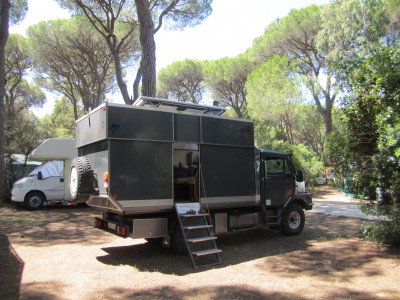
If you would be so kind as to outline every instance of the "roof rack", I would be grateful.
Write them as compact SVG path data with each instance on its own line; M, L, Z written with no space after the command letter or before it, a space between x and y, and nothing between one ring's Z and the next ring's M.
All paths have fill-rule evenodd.
M179 111L190 112L200 114L216 115L218 116L225 112L225 108L214 106L209 106L191 103L178 101L173 101L165 99L159 98L147 97L141 96L132 104L135 106L143 106L160 108L160 109L168 111Z

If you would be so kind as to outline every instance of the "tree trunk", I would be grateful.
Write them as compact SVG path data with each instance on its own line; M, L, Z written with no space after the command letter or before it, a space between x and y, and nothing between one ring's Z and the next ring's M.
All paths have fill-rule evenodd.
M141 67L139 67L135 80L133 84L133 101L136 101L139 97L140 96L139 91L139 85L142 78L142 72Z
M5 107L4 109L5 86L5 47L7 42L8 36L10 4L9 0L0 0L0 203L8 193L8 188L6 184L6 173L4 161L5 146L4 141L4 115Z
M118 52L114 49L112 45L112 41L109 39L107 39L107 42L112 53L114 59L115 65L116 77L117 83L123 97L125 104L131 105L132 101L129 95L128 89L126 84L123 78L122 66L120 57Z
M140 40L142 51L142 56L140 66L142 73L142 96L156 97L156 47L154 37L154 25L152 19L150 10L148 0L135 0L136 7L140 26Z

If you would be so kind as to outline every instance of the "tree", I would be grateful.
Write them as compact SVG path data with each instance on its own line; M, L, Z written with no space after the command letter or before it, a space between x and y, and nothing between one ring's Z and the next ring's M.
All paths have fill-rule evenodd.
M27 10L27 0L0 0L0 178L6 178L5 173L4 158L4 107L5 85L6 78L5 77L5 48L7 43L9 32L9 28L10 18L12 23L16 23L22 19L23 19ZM0 180L0 200L6 194L7 190L4 180Z
M99 0L95 1L91 0L58 0L62 4L71 9L78 6L96 29L106 40L111 50L114 55L116 68L118 68L118 50L124 43L130 34L139 27L141 50L142 55L141 60L134 83L133 90L135 99L139 96L138 87L141 80L142 82L142 94L145 96L156 96L156 61L154 36L166 21L168 28L178 29L182 29L187 26L194 26L201 23L212 12L211 5L212 0L202 0L198 1L186 0L125 0L115 1ZM119 40L116 36L114 32L115 25L117 21L130 24L131 30ZM125 84L118 70L116 70L118 84L122 92L125 103L133 103L130 97Z
M188 59L188 60L175 62L163 69L158 74L158 83L159 81L158 95L170 99L186 102L199 103L202 99L205 88L204 86L203 69L202 63L200 61Z
M100 35L106 43L112 55L115 69L115 74L117 83L124 101L127 104L132 104L133 101L129 95L127 85L124 79L124 69L123 58L127 52L131 51L131 58L135 56L137 49L136 33L138 29L138 23L135 17L135 13L133 5L133 0L126 0L114 1L100 0L96 1L90 0L56 0L63 6L73 11L77 14L83 14L94 28ZM122 27L124 30L117 30Z
M338 86L334 76L334 69L332 63L327 55L330 45L329 43L324 43L323 46L318 47L316 38L319 32L322 28L321 21L321 8L316 5L312 5L303 9L294 9L290 11L288 16L278 20L270 25L266 30L263 36L255 40L253 45L253 49L249 52L259 64L276 55L285 55L292 64L296 66L296 71L301 78L310 93L314 103L324 119L326 133L332 132L332 110L338 90Z
M254 70L250 75L247 81L246 86L248 92L247 101L251 117L257 120L266 120L280 124L284 129L287 141L291 144L294 144L293 130L293 126L295 110L294 106L299 103L300 95L296 78L291 75L292 71L290 66L286 57L282 56L275 56Z
M387 216L390 222L385 222L372 230L373 238L380 240L381 242L399 244L400 230L400 179L398 175L400 171L400 88L398 84L400 80L400 42L396 44L388 46L384 44L372 52L370 56L364 58L351 73L349 79L349 86L351 86L351 93L347 100L346 114L348 118L349 140L349 150L354 166L352 173L353 177L353 186L357 192L368 196L372 200L378 200L368 202L365 208L368 213L375 215Z
M75 127L74 108L70 102L65 98L63 98L55 101L55 105L51 114L46 116L41 120L44 133L46 138L54 137L61 138L75 138ZM83 109L78 105L78 115L83 115Z
M6 47L5 52L6 80L4 104L5 102L5 113L7 120L11 120L17 116L22 110L37 106L41 106L45 100L45 94L40 89L26 81L24 77L29 73L34 64L29 52L27 40L23 36L17 35L10 35Z
M115 84L114 77L113 57L103 39L89 25L86 20L82 18L76 17L66 20L45 21L33 26L29 27L27 33L32 45L32 52L35 58L35 70L37 75L36 82L43 87L51 91L56 91L66 97L73 104L75 120L79 118L78 111L81 104L86 113L106 101L106 94L114 91Z
M247 94L246 82L249 74L250 74L254 67L246 55L242 55L235 58L225 58L214 61L207 62L205 68L205 74L206 86L211 92L215 100L221 101L224 106L231 107L239 118L244 117L247 113L247 104L246 100Z

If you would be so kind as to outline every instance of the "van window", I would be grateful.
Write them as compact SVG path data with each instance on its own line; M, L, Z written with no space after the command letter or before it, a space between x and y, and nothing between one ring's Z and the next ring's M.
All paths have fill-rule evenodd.
M33 170L28 176L34 176L38 174L38 172L42 172L43 179L45 179L49 177L58 177L63 175L64 167L64 161L47 161L49 162L44 162L44 163Z

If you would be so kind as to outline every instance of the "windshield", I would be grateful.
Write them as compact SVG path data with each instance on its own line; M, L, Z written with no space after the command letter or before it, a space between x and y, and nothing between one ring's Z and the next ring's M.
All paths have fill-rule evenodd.
M39 171L42 173L43 179L54 176L61 176L63 173L64 165L63 161L48 161L50 162L45 162L33 170L28 176L33 176L37 175Z

